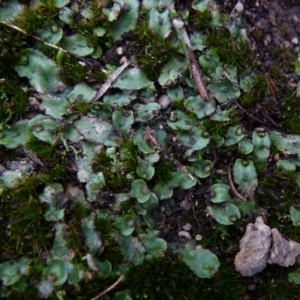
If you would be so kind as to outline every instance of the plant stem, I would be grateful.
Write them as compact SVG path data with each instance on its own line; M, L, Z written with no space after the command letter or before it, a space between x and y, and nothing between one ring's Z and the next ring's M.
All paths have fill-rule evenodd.
M116 282L112 284L112 285L96 296L90 299L91 300L96 300L103 296L116 287L124 277L123 273L117 280Z

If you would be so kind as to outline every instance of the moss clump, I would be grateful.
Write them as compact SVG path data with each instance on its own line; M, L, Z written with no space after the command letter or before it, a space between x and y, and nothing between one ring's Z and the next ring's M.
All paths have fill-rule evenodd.
M300 134L300 124L299 120L300 108L300 101L294 96L288 95L288 99L285 103L285 104L281 106L281 112L282 118L280 123L282 127L282 130L288 134Z
M219 271L213 279L198 279L179 258L168 252L166 257L154 259L146 261L141 265L132 267L126 275L126 279L124 283L120 288L127 289L133 299L171 299L207 299L242 299L245 294L246 287L242 283L242 278L236 273L232 264L226 263L221 264Z
M252 64L252 58L250 54L249 56L250 51L247 42L233 39L228 29L224 28L219 29L212 29L207 35L206 41L208 47L212 49L212 53L220 58L220 62L231 67L237 67L239 72L247 70Z
M25 7L25 8L21 16L20 16L14 21L15 25L19 27L23 30L30 35L36 35L38 30L42 28L46 28L48 26L52 25L54 18L58 15L59 11L51 1L44 1L43 5L36 9Z
M82 100L81 101L77 101L72 105L74 110L77 112L78 112L83 115L87 115L87 114L91 109L92 104L89 102Z
M150 29L145 21L140 21L132 32L131 36L133 41L132 40L132 45L136 53L136 62L139 66L145 73L150 80L157 81L163 66L173 57L178 53L178 50L170 40L170 38L166 39L156 34Z
M14 188L4 191L2 197L0 215L1 222L0 238L3 251L1 252L1 256L13 255L14 259L23 255L35 257L45 251L47 252L51 249L53 241L53 235L52 228L49 223L45 221L44 214L46 210L45 206L38 199L38 194L41 192L44 185L40 178L35 176L22 178Z
M61 74L63 79L66 84L71 85L78 83L85 79L87 71L88 71L87 66L79 63L78 60L73 57L72 56L61 53L60 53L56 55L55 59L58 64L61 68Z
M279 228L282 234L293 240L299 240L299 231L297 227L293 225L290 219L290 206L298 206L299 202L297 195L299 195L300 189L297 183L295 173L286 171L273 171L272 173L264 172L262 176L258 176L259 180L259 189L256 193L255 197L259 206L263 207L268 214L268 225L272 228Z
M266 79L264 75L263 74L259 74L254 77L254 78L252 86L250 90L246 93L244 93L240 99L241 104L245 107L255 107L256 105L257 104L262 102L266 99L268 91L268 84Z
M113 225L111 221L102 217L98 217L100 218L95 219L95 225L96 229L100 232L104 250L101 254L101 260L103 261L107 260L108 261L114 266L118 265L122 263L123 263L123 259L124 259L122 251L115 238L113 235Z
M213 17L212 12L208 9L206 9L202 11L193 11L192 13L193 17L192 20L196 27L197 28L201 30L205 30L210 27L210 24L213 19Z
M67 238L66 247L69 249L74 249L75 253L81 256L86 254L86 247L84 238L82 232L82 219L86 217L90 214L91 211L92 210L82 204L78 203L73 203L66 211L65 216L66 224L68 225L67 232Z
M26 41L26 37L20 33L13 29L8 27L3 24L0 24L0 66L1 64L0 73L0 79L5 78L7 83L11 79L15 79L17 74L13 67L19 60L19 54L21 50L25 47ZM1 90L4 84L0 83ZM11 80L9 84L12 84ZM1 91L0 96L1 98Z
M167 160L163 158L161 158L159 162L154 165L155 169L155 172L153 177L150 182L150 184L151 186L151 183L156 184L165 184L169 182L172 178L172 172L176 170L174 164Z
M5 163L9 161L12 161L20 157L20 154L17 149L9 149L2 145L0 145L0 162L1 164Z
M28 139L25 144L25 148L30 151L40 159L45 166L44 172L42 173L40 178L44 182L48 182L50 183L54 181L57 182L65 179L68 177L67 174L68 172L65 161L65 151L58 146L53 146L38 139L33 135L30 135ZM49 165L49 169L47 168Z
M15 121L19 119L26 113L28 105L28 94L26 90L21 88L19 84L18 84L12 80L6 80L1 84L0 82L0 125L5 124L13 120Z
M275 265L269 265L265 270L265 272L257 277L257 281L256 288L255 292L265 297L265 299L274 299L278 300L293 299L298 299L300 296L299 286L288 282L288 276L289 273L295 270L295 267L285 268Z
M100 154L97 155L92 164L93 171L98 172L102 172L104 176L105 184L104 191L114 191L114 193L123 192L130 189L131 185L132 177L136 177L136 168L138 164L137 157L138 153L137 150L137 146L131 141L125 141L117 148L117 152L122 152L124 157L118 159L115 163L112 157L108 156L105 149L102 149Z

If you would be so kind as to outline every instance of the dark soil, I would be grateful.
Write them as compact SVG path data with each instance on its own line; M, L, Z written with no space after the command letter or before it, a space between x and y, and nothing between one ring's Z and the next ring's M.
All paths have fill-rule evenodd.
M280 48L291 59L296 57L300 50L298 37L300 32L300 21L299 17L300 11L300 2L296 0L285 1L275 0L266 1L268 0L242 0L244 7L242 14L243 18L243 23L247 31L247 35L252 49L255 53L257 58L257 68L263 72L268 72L273 68L277 66L279 62L278 51ZM218 0L218 4L222 11L228 14L230 14L238 1L222 1ZM288 81L296 81L295 76L291 76L293 69L288 69L281 70L281 71Z

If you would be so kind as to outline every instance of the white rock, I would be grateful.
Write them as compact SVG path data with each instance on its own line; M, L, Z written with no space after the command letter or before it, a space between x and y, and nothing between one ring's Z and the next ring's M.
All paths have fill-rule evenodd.
M294 241L285 239L276 228L272 228L272 237L273 241L271 250L270 255L268 259L268 263L273 264L278 264L278 265L287 267L295 264L296 258L300 253L300 244Z
M162 109L166 109L170 104L171 103L170 99L167 95L163 95L159 97L158 102L161 108Z
M244 9L244 8L243 4L239 1L236 5L235 8L240 14Z
M191 228L192 227L190 223L188 223L184 225L183 228L184 230L189 231Z
M295 36L292 40L293 45L294 44L298 44L298 38L296 37Z
M244 276L252 276L257 273L262 271L266 267L271 245L271 230L268 226L264 224L262 217L257 217L255 224L251 223L247 224L246 232L240 242L240 252L237 253L234 263L236 267L236 270Z
M121 56L122 54L123 56L123 48L122 47L118 47L116 50L117 54Z
M195 237L195 238L197 241L201 241L202 240L202 236L199 234L198 233Z
M191 236L189 232L185 231L179 231L178 234L179 237L183 237L187 239L191 239Z

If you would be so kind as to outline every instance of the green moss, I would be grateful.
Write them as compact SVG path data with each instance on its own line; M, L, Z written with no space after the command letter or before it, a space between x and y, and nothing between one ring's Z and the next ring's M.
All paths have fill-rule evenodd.
M290 206L298 204L298 195L300 190L298 186L294 172L280 171L274 171L272 172L263 172L259 177L259 189L256 193L255 197L257 200L257 204L265 210L268 214L268 225L272 228L278 228L282 234L293 240L299 240L299 231L297 227L293 225L290 219Z
M65 161L65 151L57 146L54 147L49 144L39 140L34 135L30 135L28 139L25 144L26 149L33 152L42 162L46 167L41 175L40 179L44 182L49 182L47 183L62 181L68 177L68 172ZM48 166L51 166L51 168L47 169Z
M279 266L273 265L269 265L263 274L257 277L256 290L259 294L264 295L265 299L277 300L296 299L300 298L300 293L299 286L288 282L288 274L293 271L296 267L290 268L284 268Z
M236 113L235 109L230 109L229 116L230 120L226 122L218 122L211 120L207 118L202 121L203 126L204 126L212 139L213 140L217 142L218 141L223 138L227 139L226 138L228 127L238 124L240 120L239 116Z
M201 30L206 30L208 27L209 29L210 22L211 22L213 18L212 13L209 9L206 9L202 11L193 11L194 13L192 20L196 27Z
M128 140L124 142L117 148L117 152L122 151L126 154L126 158L118 160L117 163L114 163L113 159L106 154L106 150L102 149L100 154L97 155L92 164L93 171L98 172L103 172L105 180L105 191L114 191L114 193L122 192L127 191L131 188L131 184L132 178L136 176L136 168L138 164L137 157L138 153L137 150L137 146L133 142Z
M124 258L121 249L113 235L113 225L111 221L110 220L100 217L95 219L95 225L96 229L100 232L103 245L104 249L100 257L102 261L108 260L113 266L114 267L122 263Z
M71 85L75 84L84 80L87 72L87 66L79 63L78 60L71 56L66 54L60 53L58 54L57 54L55 59L61 68L61 72L62 78L63 78L65 83Z
M219 57L220 61L221 62L231 67L237 67L238 71L244 71L248 69L252 64L252 59L250 50L246 41L242 41L234 40L230 34L230 33L225 27L220 29L212 29L207 35L206 42L207 40L207 46L212 49L213 54Z
M288 93L287 97L287 101L281 107L281 114L282 118L280 123L282 127L282 130L288 134L300 134L300 124L299 120L300 108L300 102L296 97L296 96L291 95Z
M145 21L140 21L132 32L131 36L133 41L132 42L132 46L134 47L136 54L136 62L139 66L145 73L149 79L154 81L158 79L163 66L173 57L178 53L178 50L170 40L170 38L166 39L156 34L150 29Z
M16 159L20 156L16 149L9 149L2 145L0 145L0 163L2 164L6 162L15 160Z
M4 124L14 120L14 121L19 119L26 113L28 105L28 93L19 86L21 85L12 80L5 80L0 86L0 124Z
M34 153L39 157L44 158L52 158L52 157L55 152L55 148L50 145L50 144L43 142L38 139L33 135L30 135L28 139L25 144L26 149L33 152Z
M294 71L294 64L297 59L295 55L292 51L291 49L287 49L287 48L283 46L279 46L275 48L274 49L271 57L276 63L268 72L270 76L276 84L277 85L281 84L286 83L287 79L287 74L289 73L293 73Z
M257 74L254 78L253 84L250 90L246 93L244 93L240 99L241 104L245 107L255 107L256 105L257 104L262 102L266 99L268 91L268 84L266 79L264 75L262 74Z
M98 83L102 83L106 80L107 76L107 75L104 71L96 69L93 69L91 73L91 78L94 80Z
M76 112L78 112L83 115L87 115L87 114L91 109L92 104L89 102L82 100L80 101L76 101L72 106Z
M63 182L67 179L69 179L69 176L67 168L65 165L66 164L62 161L59 165L56 165L47 172L49 173L46 173L41 176L45 182L49 183L56 182Z
M246 287L242 283L242 278L236 273L232 264L222 262L219 271L213 279L198 279L179 258L168 252L166 257L149 260L138 266L132 267L126 275L126 279L124 283L120 288L127 289L134 299L177 299L179 300L184 299L188 300L193 299L226 299L230 300L235 299L244 299Z
M150 182L150 185L153 184L153 185L161 183L164 184L168 183L170 181L172 177L172 172L175 171L175 167L174 164L167 160L163 158L161 158L159 162L155 164L154 163L155 172L153 177Z
M2 197L1 208L0 213L3 226L1 226L0 235L2 250L1 255L11 255L19 257L23 255L34 257L45 251L47 252L51 248L53 240L53 235L52 228L49 223L45 221L44 214L46 210L44 205L38 200L37 196L41 191L43 184L39 178L34 176L23 178L16 187L5 191Z
M66 247L74 250L76 254L80 256L84 255L86 252L86 247L84 239L82 233L82 219L86 217L90 214L91 210L85 206L79 203L75 203L77 204L72 204L70 208L66 211L66 215L65 219L68 226L67 233L67 240Z
M28 34L31 35L37 35L37 30L42 29L40 28L45 28L53 23L54 18L58 15L59 11L59 9L55 7L56 6L52 4L52 1L48 1L44 0L44 6L42 6L36 9L34 9L26 7L24 10L22 15L20 16L14 21L16 26L20 27L23 30Z
M80 33L87 37L94 46L98 45L104 50L112 47L113 41L109 31L104 34L101 38L97 37L94 33L95 28L100 28L107 29L110 24L106 15L102 13L102 5L96 0L92 0L90 4L90 8L94 17L90 18L91 19L86 19L81 16L74 24L74 29Z

